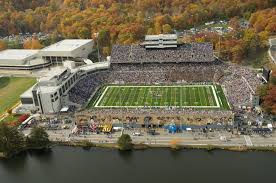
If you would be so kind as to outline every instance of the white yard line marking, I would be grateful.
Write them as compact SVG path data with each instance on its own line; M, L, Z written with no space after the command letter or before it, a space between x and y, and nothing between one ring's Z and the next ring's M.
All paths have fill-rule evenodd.
M161 87L167 87L165 88L172 87L206 87L210 86L213 87L213 85L209 85L211 84L207 85L129 85L121 86L111 85L106 87L133 87L146 88Z
M147 107L143 106L96 106L94 107L101 108L143 108L141 107L150 108L166 108L169 106L151 106ZM217 106L183 106L180 108L220 108Z
M219 100L218 102L217 94L216 93L213 85L211 85L211 86L213 93L213 94L215 98L217 108L218 107L220 107Z
M107 91L109 87L110 86L107 86L102 94L98 100L95 106L97 107L101 101L102 99L105 95L105 94Z

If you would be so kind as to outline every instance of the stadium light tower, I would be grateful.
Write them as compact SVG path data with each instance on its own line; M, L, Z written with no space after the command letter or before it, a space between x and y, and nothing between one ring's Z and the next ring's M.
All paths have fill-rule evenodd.
M99 42L98 35L99 37L99 32L95 33L94 32L94 36L97 40L97 50L98 60L100 63L100 59L99 46Z

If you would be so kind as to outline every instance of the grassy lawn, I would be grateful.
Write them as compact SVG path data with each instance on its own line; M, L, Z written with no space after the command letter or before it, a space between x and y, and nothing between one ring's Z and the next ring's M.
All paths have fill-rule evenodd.
M18 121L19 116L10 115L8 116L1 121L1 123L14 122Z
M37 82L35 78L27 78L7 77L3 77L1 78L0 79L0 114L4 113L4 112L18 102L21 94L28 89Z
M122 86L110 85L101 90L97 96L96 100L91 101L88 107L105 108L166 108L170 107L187 108L194 108L205 109L216 108L229 109L228 104L221 87L216 87L212 85L186 85L164 86L126 86L128 85Z

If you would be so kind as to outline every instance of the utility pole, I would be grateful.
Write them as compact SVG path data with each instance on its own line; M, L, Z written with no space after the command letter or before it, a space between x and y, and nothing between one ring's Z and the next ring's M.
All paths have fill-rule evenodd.
M98 39L99 33L97 33L97 48L98 52L97 50L98 54L98 60L100 63L100 59L99 46L99 37Z
M220 56L221 46L221 35L219 35L219 48L218 57L220 60Z
M98 62L100 62L100 58L99 47L99 37L98 39L99 35L99 32L95 33L94 34L95 38L96 36L97 42L97 50Z

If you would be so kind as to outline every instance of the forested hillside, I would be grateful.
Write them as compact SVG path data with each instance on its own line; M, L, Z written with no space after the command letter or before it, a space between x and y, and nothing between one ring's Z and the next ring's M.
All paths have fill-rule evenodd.
M251 13L263 9L274 6L273 0L6 0L0 2L0 35L4 35L17 34L21 32L41 32L60 33L63 37L78 38L90 38L93 33L98 32L103 29L110 31L111 43L117 42L126 44L135 42L142 38L145 33L160 33L169 29L182 29L189 28L209 20L230 18L236 16L250 18Z

